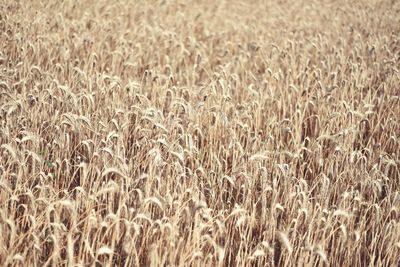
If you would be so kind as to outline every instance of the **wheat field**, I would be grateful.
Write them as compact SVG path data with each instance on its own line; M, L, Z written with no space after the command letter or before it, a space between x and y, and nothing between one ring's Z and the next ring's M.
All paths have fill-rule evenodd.
M29 1L0 0L0 266L400 266L400 1L294 0L268 1L213 1L209 0L171 1L75 1L71 0Z

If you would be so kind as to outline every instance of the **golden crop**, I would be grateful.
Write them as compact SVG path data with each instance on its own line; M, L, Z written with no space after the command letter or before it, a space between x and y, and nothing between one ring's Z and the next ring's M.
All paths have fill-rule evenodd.
M384 0L357 1L337 0L226 1L196 0L183 1L73 0L25 1L1 0L0 5L0 266L7 266L382 266L400 266L400 1Z

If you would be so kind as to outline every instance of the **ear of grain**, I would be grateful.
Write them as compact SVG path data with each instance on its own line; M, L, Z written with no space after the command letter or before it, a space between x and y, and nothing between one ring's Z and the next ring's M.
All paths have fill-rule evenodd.
M288 252L290 254L292 254L293 250L293 248L286 233L282 232L278 232L278 238L280 242L283 246Z

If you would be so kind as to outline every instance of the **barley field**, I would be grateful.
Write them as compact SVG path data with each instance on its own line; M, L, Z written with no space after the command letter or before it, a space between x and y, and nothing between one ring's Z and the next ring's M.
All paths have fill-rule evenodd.
M146 1L0 0L0 266L400 266L400 1L390 0L373 1L321 0L242 1L230 0Z

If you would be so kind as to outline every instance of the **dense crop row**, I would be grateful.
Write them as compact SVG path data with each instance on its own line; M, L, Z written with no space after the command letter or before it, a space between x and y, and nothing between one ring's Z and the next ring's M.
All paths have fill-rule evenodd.
M174 266L398 266L400 255L400 1L125 1L11 1L0 1L0 266L83 265Z

